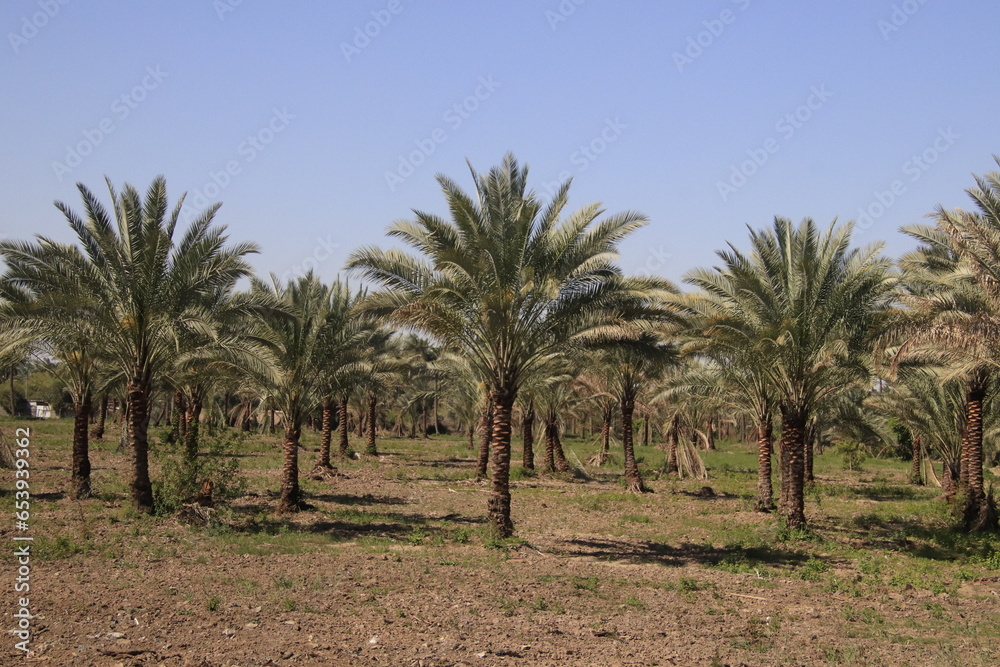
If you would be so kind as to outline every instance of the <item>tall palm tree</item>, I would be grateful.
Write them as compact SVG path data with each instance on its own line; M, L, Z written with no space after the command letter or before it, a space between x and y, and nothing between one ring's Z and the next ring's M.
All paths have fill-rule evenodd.
M766 360L764 366L782 421L781 451L783 475L781 508L788 526L794 529L805 527L804 496L806 428L812 411L826 395L871 371L859 358L872 344L887 306L887 296L894 282L889 261L880 254L880 245L850 249L851 225L831 225L822 233L810 218L796 226L780 216L770 229L750 231L751 252L747 255L730 244L729 249L717 252L723 266L692 272L686 279L719 301L712 309L711 325L729 340L728 346L753 350Z
M212 206L194 220L179 241L173 239L184 197L169 212L165 178L156 177L143 197L132 185L125 185L120 193L107 181L111 203L109 211L83 183L77 186L83 200L85 218L62 202L55 202L76 235L79 245L69 245L39 236L35 242L9 241L0 244L0 254L8 266L8 280L31 292L70 295L89 305L94 340L100 347L101 354L125 379L129 413L128 436L132 456L131 493L134 508L144 513L153 511L153 495L148 462L148 412L151 389L176 354L176 341L182 331L211 328L201 302L208 294L227 289L252 272L244 256L258 251L254 244L243 243L227 246L225 227L212 224L219 205Z
M564 184L546 207L527 186L528 171L511 154L487 174L471 173L476 190L472 197L446 176L437 177L453 219L416 211L415 220L394 222L388 233L418 251L416 256L396 249L362 248L351 254L349 266L383 288L369 298L368 311L388 315L395 322L420 329L439 343L450 345L468 359L478 377L487 384L494 409L492 442L494 470L488 508L491 523L501 537L511 534L509 475L512 409L521 386L532 370L581 334L655 315L659 280L624 277L613 261L620 241L646 223L640 214L629 212L598 220L603 212L596 203L562 219L570 183Z
M979 211L947 210L939 207L935 216L936 226L912 225L901 230L921 243L917 250L904 256L901 263L906 273L906 288L900 299L907 309L898 331L903 339L897 358L936 357L935 361L949 367L954 375L966 378L965 431L962 448L960 481L966 489L966 518L969 529L991 529L997 524L996 512L983 487L983 406L1000 362L1000 290L996 282L1000 274L1000 172L976 178L976 186L967 190Z

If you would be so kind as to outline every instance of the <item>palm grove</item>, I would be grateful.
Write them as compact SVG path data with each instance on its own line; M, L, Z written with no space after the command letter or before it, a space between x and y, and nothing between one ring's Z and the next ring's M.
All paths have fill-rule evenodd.
M252 243L233 243L215 220L218 204L181 229L182 198L170 208L162 176L144 192L107 183L107 202L80 183L82 209L56 202L77 238L73 245L42 237L0 242L5 271L0 282L0 362L11 375L10 412L16 409L13 378L18 369L44 369L58 378L75 412L70 496L81 499L91 495L89 439L105 437L109 400L122 423L122 446L129 452L131 504L149 514L159 503L150 471L151 422L172 421L166 440L180 446L189 494L212 484L199 426L212 412L225 426L274 432L284 454L276 512L294 512L306 506L300 484L300 433L310 425L322 432L312 472L335 482L333 460L352 455L351 434L364 440L363 455L378 455L378 433L427 437L446 431L463 433L478 454L477 474L489 483L488 523L500 537L512 535L510 479L513 443L520 440L522 468L535 469L535 434L544 439L543 472L558 475L571 469L559 433L589 430L601 444L590 465L606 465L614 433L620 434L624 486L633 493L647 491L634 449L635 438L660 438L667 452L664 470L649 473L706 476L699 454L721 432L757 441L759 466L756 508L777 512L790 530L807 527L804 500L815 454L830 445L909 448L916 484L938 480L969 531L996 528L995 502L984 484L984 463L993 453L1000 314L1000 173L975 178L972 210L935 211L932 224L904 227L917 246L896 262L881 254L881 246L852 247L850 224L795 223L782 218L717 252L718 265L688 272L686 292L662 278L626 275L616 263L619 243L648 223L639 212L606 213L598 204L568 210L569 182L546 203L529 188L528 170L509 155L487 173L472 172L472 192L439 175L448 217L419 211L389 227L388 235L407 249L363 247L350 254L347 269L365 287L323 282L311 273L288 281L254 276L247 257L260 250ZM775 507L771 464L776 454L780 486Z

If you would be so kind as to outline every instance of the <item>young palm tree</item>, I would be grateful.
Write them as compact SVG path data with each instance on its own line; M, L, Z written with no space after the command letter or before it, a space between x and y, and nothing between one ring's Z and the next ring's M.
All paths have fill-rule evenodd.
M641 391L653 384L669 366L677 363L677 349L654 332L636 328L633 336L619 336L603 350L603 367L606 371L610 392L617 398L621 410L625 481L627 491L631 493L641 493L645 490L635 457L633 438L633 417L636 401Z
M750 230L751 252L747 255L733 247L717 253L723 266L691 273L687 279L719 302L712 307L711 327L727 340L726 346L751 350L767 361L764 365L782 421L781 456L785 480L781 507L789 528L804 528L805 438L810 414L823 397L869 372L869 367L858 358L871 347L887 305L887 295L893 284L889 261L879 254L880 246L850 250L850 225L831 225L822 233L809 218L796 227L788 219L776 218L772 230Z
M343 334L342 328L350 323L350 296L346 287L338 281L331 286L324 285L311 273L283 285L272 274L270 284L256 278L251 281L252 293L273 299L279 306L260 320L255 334L268 343L274 357L269 375L262 378L268 384L270 397L277 409L281 410L284 429L282 478L278 514L300 510L302 501L299 483L298 450L303 420L330 394L328 353Z
M367 324L354 317L354 310L364 295L363 290L351 294L348 287L337 281L331 286L326 329L320 344L321 383L323 387L321 437L321 450L316 466L319 472L331 470L330 449L336 396L344 397L340 408L340 420L347 422L347 396L360 380L364 350L370 332ZM341 427L341 432L346 439L346 422ZM342 442L342 453L346 454L347 445Z
M715 360L714 371L701 378L723 388L738 413L749 415L756 427L758 450L758 496L756 504L757 511L768 512L773 509L772 477L774 394L767 373L770 361L762 349L761 341L750 342L740 331L733 331L726 324L726 318L744 296L730 274L694 271L686 280L702 289L684 296L683 302L692 314L690 334L684 350L687 354L701 354Z
M619 242L646 222L641 215L629 212L598 220L603 212L597 204L589 206L562 220L569 184L563 186L549 205L544 207L527 183L528 171L511 154L487 174L472 173L476 193L471 197L445 176L438 177L453 219L449 220L417 211L415 220L395 222L388 233L416 250L419 256L393 249L363 248L353 253L348 266L384 288L370 297L367 310L389 316L393 322L420 329L439 343L449 345L466 357L477 375L489 388L490 399L495 405L492 440L494 471L488 507L491 523L502 537L511 534L509 475L512 408L525 378L540 364L582 334L657 314L655 298L663 284L651 279L625 278L613 262Z
M60 380L73 400L74 424L72 444L72 474L69 496L75 499L85 499L91 495L91 466L89 456L89 437L88 422L92 409L92 398L99 385L99 360L95 355L95 346L85 304L67 298L63 295L30 294L0 277L0 342L0 356L15 356L32 347L44 359L43 364Z
M398 348L392 332L381 328L369 328L358 370L359 385L365 392L366 424L366 454L377 457L378 453L376 438L379 396L384 396L395 386L406 366L400 357Z
M148 439L149 401L153 385L176 356L176 342L183 331L211 328L201 301L208 295L228 289L252 272L244 257L258 250L254 244L243 243L228 247L224 227L212 225L219 204L209 208L193 222L178 242L173 239L184 197L169 211L164 177L156 177L143 197L132 185L126 185L120 193L107 181L111 202L110 212L83 184L78 184L86 215L84 219L64 203L56 203L76 235L79 246L65 244L39 236L36 242L8 241L0 244L0 254L8 266L8 279L21 288L40 294L62 294L88 304L89 325L93 328L93 340L100 348L100 353L125 379L129 413L128 436L132 456L131 493L133 506L140 512L152 512L153 496L148 463Z

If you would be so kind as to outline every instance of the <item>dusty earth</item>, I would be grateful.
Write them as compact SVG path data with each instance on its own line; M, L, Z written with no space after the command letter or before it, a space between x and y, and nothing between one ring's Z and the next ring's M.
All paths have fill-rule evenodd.
M340 462L341 476L304 482L311 508L290 518L275 518L278 455L267 437L245 443L240 459L250 482L246 494L202 517L182 514L140 518L126 508L127 457L108 443L94 445L94 498L77 503L64 497L69 475L68 428L57 424L35 426L32 465L31 651L27 656L13 647L17 639L6 633L0 663L66 665L800 665L827 664L890 665L997 665L1000 582L987 557L992 543L970 542L942 529L936 491L904 492L905 464L885 464L875 476L841 473L836 458L820 463L821 481L837 493L816 493L808 508L812 535L783 536L774 517L752 512L752 453L741 445L706 457L714 477L707 482L650 479L653 494L623 495L617 470L587 469L588 477L524 477L515 483L513 503L518 540L492 541L482 527L488 486L473 480L474 458L457 439L382 441L380 458ZM12 628L15 530L12 520L2 522L5 624ZM1 470L2 505L13 515L13 470ZM316 438L311 433L301 463L311 465ZM640 449L647 470L653 467L655 452ZM703 484L713 485L713 498L697 494Z

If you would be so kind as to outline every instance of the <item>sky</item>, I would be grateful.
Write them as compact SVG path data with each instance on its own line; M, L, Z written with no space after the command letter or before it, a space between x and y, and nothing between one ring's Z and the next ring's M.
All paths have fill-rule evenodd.
M636 209L650 223L623 243L620 264L627 273L652 273L678 282L692 268L712 266L727 241L746 248L747 227L768 227L776 215L820 222L856 220L855 243L883 242L893 258L914 246L898 227L920 222L937 207L968 207L973 175L998 169L992 155L999 152L1000 3L986 0L818 0L808 3L749 0L670 1L584 0L269 2L262 0L147 0L143 1L7 0L0 7L0 147L0 238L27 238L38 233L67 243L74 239L54 200L81 210L78 182L108 199L104 178L144 190L156 175L165 175L172 204L186 191L185 221L213 203L223 202L215 221L226 226L232 239L260 244L253 267L286 280L311 268L328 281L338 276L351 250L369 244L388 246L385 228L416 210L448 214L435 176L443 173L471 191L468 163L483 173L510 151L530 167L530 183L544 199L571 177L570 209L601 201L609 213Z

